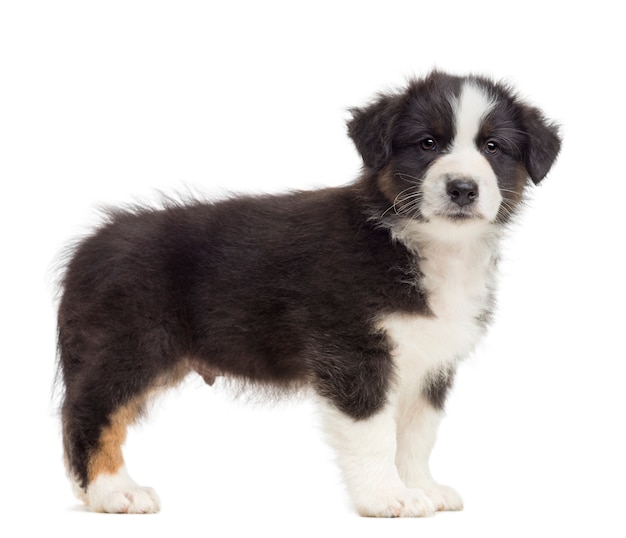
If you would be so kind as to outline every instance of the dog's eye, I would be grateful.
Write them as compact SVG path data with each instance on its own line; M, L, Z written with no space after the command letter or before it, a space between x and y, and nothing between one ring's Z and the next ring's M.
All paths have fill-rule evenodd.
M499 147L498 143L493 140L489 140L485 143L484 148L485 152L493 155L497 154L500 150L500 145Z
M420 146L423 150L428 151L432 151L436 150L437 146L436 141L431 137L426 137L428 138L424 138L420 143Z

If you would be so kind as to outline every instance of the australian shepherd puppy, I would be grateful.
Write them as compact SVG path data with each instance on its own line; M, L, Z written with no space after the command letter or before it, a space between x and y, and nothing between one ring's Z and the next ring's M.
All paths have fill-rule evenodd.
M218 202L171 203L160 209L111 210L105 223L75 248L64 272L58 315L60 366L65 389L62 416L66 463L79 495L90 509L103 512L152 513L161 507L154 490L137 485L128 475L121 452L128 426L140 416L149 397L196 371L210 386L218 375L285 391L310 388L319 404L323 423L357 512L369 516L428 516L439 510L461 510L459 493L434 481L427 464L458 361L469 354L485 331L492 314L500 236L519 208L529 183L538 184L549 171L560 149L558 130L537 109L521 101L506 86L478 76L458 77L435 71L425 78L411 81L402 91L380 95L363 108L354 108L347 129L363 160L364 168L357 181L342 187L274 195L232 197Z

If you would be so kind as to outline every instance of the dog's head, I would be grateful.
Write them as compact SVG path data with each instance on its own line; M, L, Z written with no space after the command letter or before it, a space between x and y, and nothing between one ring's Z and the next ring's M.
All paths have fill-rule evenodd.
M507 222L516 211L529 178L536 184L545 177L561 149L557 127L545 119L539 110L522 102L506 87L481 77L457 77L434 71L427 78L411 81L403 92L380 95L370 106L352 109L353 118L348 123L349 133L363 159L367 176L385 196L396 214L424 221L442 220L451 221L481 220L488 222Z

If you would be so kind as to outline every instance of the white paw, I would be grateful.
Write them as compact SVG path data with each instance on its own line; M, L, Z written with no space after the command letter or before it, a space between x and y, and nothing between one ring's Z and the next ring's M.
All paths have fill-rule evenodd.
M100 492L96 495L88 495L88 504L90 509L97 512L116 513L141 514L155 513L159 511L160 507L160 502L155 492L151 488L137 487L132 488L111 490L107 492Z
M102 474L89 484L85 497L86 503L90 510L98 512L115 513L142 514L157 513L160 509L160 501L154 490L137 485L122 468L116 475L108 475Z
M398 488L368 499L361 498L357 502L357 509L360 515L368 517L423 517L435 515L435 507L425 492L420 489Z
M459 511L463 509L463 501L461 496L453 488L439 484L433 481L430 481L425 483L421 483L420 487L429 498L437 511Z

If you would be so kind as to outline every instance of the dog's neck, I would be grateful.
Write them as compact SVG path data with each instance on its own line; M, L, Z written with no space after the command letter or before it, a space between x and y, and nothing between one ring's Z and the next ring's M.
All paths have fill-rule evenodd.
M421 258L436 252L452 254L456 252L460 254L466 252L489 252L494 253L498 251L498 247L502 234L502 227L495 223L477 219L460 221L456 222L442 219L423 221L408 218L396 219L388 226L393 240L401 242L407 248Z
M415 255L415 262L421 276L420 287L426 293L430 310L436 317L450 321L488 319L493 305L493 293L495 287L499 254L499 241L502 234L502 226L485 221L441 222L422 222L414 220L412 222L396 223L390 229L393 238L407 247Z

